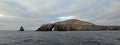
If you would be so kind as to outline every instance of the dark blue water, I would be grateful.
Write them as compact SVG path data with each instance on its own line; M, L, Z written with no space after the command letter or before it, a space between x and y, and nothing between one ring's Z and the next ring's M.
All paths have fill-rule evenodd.
M58 32L60 31L47 32L43 32L29 31L20 32L18 31L0 31L0 45L120 45L120 31L64 31Z

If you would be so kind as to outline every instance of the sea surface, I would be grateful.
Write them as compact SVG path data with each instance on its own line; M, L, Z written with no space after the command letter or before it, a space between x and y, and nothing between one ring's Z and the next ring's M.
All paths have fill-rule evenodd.
M43 31L45 32L30 31L25 31L21 32L17 31L0 31L0 45L120 45L120 31L54 31L50 32L50 31L47 32Z

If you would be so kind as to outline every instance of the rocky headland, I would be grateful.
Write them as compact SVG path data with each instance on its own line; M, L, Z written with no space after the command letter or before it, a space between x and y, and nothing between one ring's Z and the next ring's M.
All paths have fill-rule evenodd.
M81 21L77 19L71 19L63 21L62 21L49 24L45 24L41 26L41 27L36 30L37 31L86 31L97 30L95 31L99 30L97 31L102 30L120 30L120 26L106 26L96 25L92 23L84 21Z

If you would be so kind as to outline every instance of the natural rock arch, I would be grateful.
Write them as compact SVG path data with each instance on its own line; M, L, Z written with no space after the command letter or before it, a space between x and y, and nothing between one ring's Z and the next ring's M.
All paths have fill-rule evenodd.
M52 31L53 27L54 27L53 24L45 24L43 25L39 28L35 31Z

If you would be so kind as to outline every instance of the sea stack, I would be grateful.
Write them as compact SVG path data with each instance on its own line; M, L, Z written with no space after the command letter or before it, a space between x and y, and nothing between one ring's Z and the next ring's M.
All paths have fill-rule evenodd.
M106 26L96 25L92 23L84 21L83 21L76 19L70 19L68 20L62 21L49 24L45 24L41 26L41 27L36 30L37 31L53 31L54 28L54 31L88 31L97 30L95 31L100 30L120 30L120 26Z
M19 31L24 31L24 30L23 26L21 26Z

